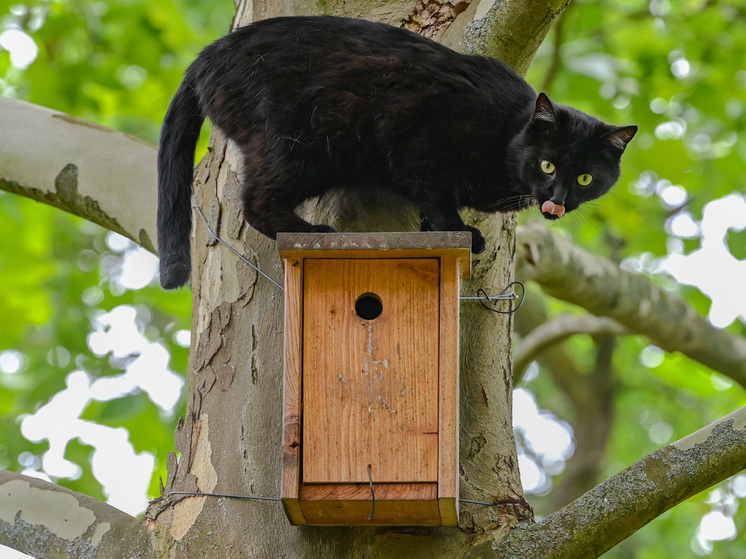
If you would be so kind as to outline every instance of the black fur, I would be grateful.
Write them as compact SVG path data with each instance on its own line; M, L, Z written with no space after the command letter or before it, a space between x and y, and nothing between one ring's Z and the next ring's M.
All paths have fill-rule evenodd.
M203 119L208 116L243 153L242 197L244 216L251 226L273 239L279 231L334 231L327 225L311 225L294 214L295 206L334 187L388 187L420 205L422 230L471 230L474 253L486 249L480 231L464 224L458 213L464 206L487 212L518 210L550 200L569 211L605 193L618 180L620 156L637 127L617 128L574 109L552 104L544 94L537 96L530 86L500 60L461 54L404 29L366 21L331 17L295 17L260 21L235 31L204 49L189 69L165 116L158 159L159 189L158 228L161 285L171 289L187 283L190 271L189 235L191 228L190 199L195 145ZM550 160L557 168L551 177L540 170L540 160ZM594 176L591 186L579 187L576 177L586 173Z

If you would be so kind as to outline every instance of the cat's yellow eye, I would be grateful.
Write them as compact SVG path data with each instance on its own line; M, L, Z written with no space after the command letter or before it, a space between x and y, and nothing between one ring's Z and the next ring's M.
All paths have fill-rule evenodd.
M540 168L542 172L548 175L552 175L555 171L555 165L549 161L545 160L541 160L540 163Z
M590 185L593 180L593 179L592 175L588 174L581 174L577 179L578 184L582 186L586 186Z

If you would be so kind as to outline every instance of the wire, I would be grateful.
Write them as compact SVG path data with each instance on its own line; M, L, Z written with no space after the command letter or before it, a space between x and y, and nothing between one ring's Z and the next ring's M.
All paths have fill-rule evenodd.
M511 314L517 311L521 306L525 299L526 292L524 284L519 281L514 281L507 286L499 295L492 297L481 287L477 292L478 296L474 297L459 297L463 301L479 301L484 307L493 312L501 314ZM201 209L197 203L194 195L191 196L192 202L207 230L212 236L217 241L227 248L240 259L272 283L283 292L285 291L284 287L264 272L256 265L220 238L212 229L209 225ZM520 302L516 308L508 311L498 310L495 306L498 301L519 299L519 296L513 291L508 292L507 290L514 285L519 285L522 289L522 293L520 297ZM486 304L492 302L492 306Z
M176 495L205 496L227 498L233 498L281 502L281 498L257 496L252 496L229 494L227 494L180 491L170 491L165 496ZM371 487L371 491L373 503L371 514L369 517L366 513L366 517L370 520L372 520L375 509L375 497L372 485L372 479L370 473L370 465L368 471ZM487 506L496 506L501 503L490 503L464 499L459 499L459 502L464 503L468 503Z
M273 497L251 496L241 495L227 494L207 493L199 492L177 491L172 491L168 493L167 492L166 496L175 495L185 495L202 496L221 497L234 498L255 500L274 501L282 501L282 499Z
M372 478L371 471L371 464L368 464L367 468L369 480L372 499L372 509L369 517L366 513L366 518L371 522L374 515L375 509L375 497Z
M506 286L501 293L496 296L490 296L485 289L481 288L477 291L478 296L474 297L460 297L460 300L475 301L479 301L484 307L493 312L501 314L511 314L516 312L522 305L525 299L526 294L525 285L519 281L514 281ZM495 306L499 300L514 300L520 298L520 302L515 308L508 311L498 310ZM522 293L520 297L513 291L508 291L513 285L520 285ZM491 306L486 303L493 303Z
M463 499L459 499L460 504L461 503L468 503L487 506L496 506L500 504L501 503L492 503L482 502L471 500Z
M219 242L226 247L240 259L251 267L267 279L284 292L284 287L265 273L257 266L252 263L245 257L234 249L219 237L210 227L206 219L196 201L195 197L192 194L192 201L205 226L211 235Z

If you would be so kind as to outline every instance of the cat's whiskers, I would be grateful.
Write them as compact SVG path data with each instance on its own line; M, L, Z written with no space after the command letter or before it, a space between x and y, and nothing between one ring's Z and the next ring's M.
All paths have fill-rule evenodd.
M522 209L538 205L536 201L531 195L518 195L500 199L479 209L486 212L497 211L501 208L504 208L510 206L514 206L517 201L518 208Z
M602 235L602 231L600 229L595 223L593 219L582 210L587 209L582 206L570 214L574 217L572 222L576 229L583 237L585 241L589 240L585 234L583 226L585 226L597 235Z

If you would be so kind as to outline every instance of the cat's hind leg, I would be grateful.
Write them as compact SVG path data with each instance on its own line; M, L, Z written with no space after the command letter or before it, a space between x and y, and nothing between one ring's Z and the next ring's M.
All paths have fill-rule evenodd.
M299 150L287 149L278 140L268 141L265 130L259 130L235 140L244 155L242 174L241 197L245 219L250 226L274 240L278 232L336 232L334 228L324 224L314 225L304 220L294 213L294 209L302 202L318 194L305 169L310 167Z
M301 189L282 183L269 185L252 179L251 175L247 176L242 189L242 197L244 217L250 226L274 240L278 232L337 232L334 228L326 224L314 225L300 218L293 210L296 206L311 196L303 193Z
M302 200L298 200L291 197L275 197L271 199L252 197L252 189L246 189L243 202L244 217L250 226L274 240L278 232L337 232L334 228L324 224L314 225L304 220L294 213L294 209Z

